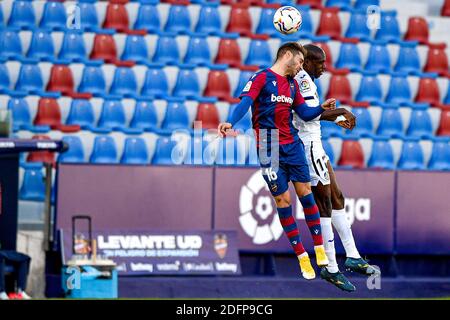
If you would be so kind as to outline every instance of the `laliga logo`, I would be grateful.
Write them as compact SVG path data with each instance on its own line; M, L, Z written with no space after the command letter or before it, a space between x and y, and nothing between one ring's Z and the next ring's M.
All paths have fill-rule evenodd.
M268 191L268 188L259 170L257 171L250 178L246 185L242 186L240 193L239 203L240 213L239 221L242 228L247 235L252 238L252 242L257 245L261 245L266 244L272 241L276 241L281 237L283 230L277 215L272 204L272 199L270 195L260 195L260 191L264 189ZM253 214L253 212L263 221L269 219L270 215L274 216L270 219L268 223L260 224Z

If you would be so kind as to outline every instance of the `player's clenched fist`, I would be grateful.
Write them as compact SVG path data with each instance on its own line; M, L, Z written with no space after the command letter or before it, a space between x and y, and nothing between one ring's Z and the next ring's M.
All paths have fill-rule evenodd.
M220 123L218 127L218 134L222 137L223 137L227 135L229 130L231 130L232 127L231 123Z
M323 109L328 110L332 110L336 109L336 100L332 98L333 99L327 99L321 106Z

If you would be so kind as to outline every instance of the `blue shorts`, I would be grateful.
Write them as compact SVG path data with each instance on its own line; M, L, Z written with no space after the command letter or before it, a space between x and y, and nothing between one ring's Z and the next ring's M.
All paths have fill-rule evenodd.
M279 161L277 162L272 159L270 163L260 162L262 173L272 195L277 196L287 191L289 187L289 181L307 183L311 181L308 164L306 158L304 147L302 141L297 141L291 144L279 145ZM269 158L272 156L270 153Z

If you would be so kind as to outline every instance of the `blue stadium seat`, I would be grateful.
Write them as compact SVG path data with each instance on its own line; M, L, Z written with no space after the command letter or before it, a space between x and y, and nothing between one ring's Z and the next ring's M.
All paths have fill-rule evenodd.
M385 41L379 41L377 40L372 42L372 46L370 47L368 59L365 68L366 70L380 72L385 73L389 73L391 70L391 59Z
M175 65L179 63L179 51L177 42L175 38L175 34L169 35L165 34L165 35L159 37L153 58L153 62L167 64Z
M360 71L362 65L360 53L358 46L354 43L348 43L342 42L340 48L339 57L336 63L336 68L347 68L353 71Z
M8 26L11 27L17 27L22 28L31 29L35 27L35 13L34 8L31 1L13 1L11 12L9 17Z
M400 160L398 164L398 169L411 170L424 170L425 168L424 161L424 157L421 145L419 143L419 138L408 137L404 139Z
M142 95L154 96L157 98L166 98L169 96L168 91L168 82L167 77L165 71L161 68L155 67L151 67L147 69L145 77L144 84L141 91Z
M135 97L137 92L137 82L135 74L132 68L123 67L116 68L112 84L110 90L110 94L116 95L120 95L128 97Z
M200 137L193 137L190 141L188 151L188 153L184 161L184 164L193 165L210 165L214 162L213 161L209 161L204 153L204 152L208 145L208 143Z
M41 18L39 26L42 28L48 28L57 30L66 28L67 17L66 10L62 2L57 2L51 1L53 2L46 2L45 4L42 18Z
M367 15L365 10L353 10L348 27L346 31L345 36L349 38L358 38L364 41L368 41L371 37L371 30L367 26Z
M0 26L4 26L5 25L4 22L4 17L2 7L0 4Z
M427 167L431 170L450 170L450 141L448 137L435 137L433 140L433 145L432 154L430 160Z
M342 9L348 10L352 9L351 2L353 1L349 0L327 0L326 2L326 6L329 7L338 7Z
M258 40L254 39L250 43L248 54L244 64L249 65L255 65L264 68L271 66L273 62L269 45L267 41L263 40Z
M245 158L241 157L244 155L239 155L237 139L232 137L227 137L220 140L219 145L217 150L217 154L215 163L219 165L234 166L241 165L245 165Z
M403 124L401 114L397 108L387 107L383 109L381 118L379 126L376 134L383 135L387 135L391 136L394 135L399 135L403 134Z
M271 36L276 36L278 32L274 27L273 24L273 17L277 9L275 8L262 8L258 25L256 31L257 34L267 34Z
M128 35L126 39L125 47L121 57L122 60L130 60L135 61L140 63L144 62L148 62L149 58L147 44L143 36L133 35Z
M431 138L433 135L433 130L431 118L427 110L426 106L421 107L416 107L412 110L410 122L407 132L407 135L420 137L423 138Z
M18 32L13 31L5 29L6 30L0 30L0 39L2 39L0 50L0 57L11 58L16 60L22 57L23 53L22 52L22 46L20 38Z
M192 36L189 41L187 51L183 61L186 63L193 64L201 66L208 66L211 62L211 58L209 46L206 37L202 37Z
M167 106L165 117L162 124L162 129L168 130L185 129L191 127L187 110L182 100L171 98L168 103Z
M326 135L333 136L342 136L343 132L343 129L335 124L335 123L328 121L321 121L321 128L322 132Z
M447 93L444 99L444 104L450 104L450 80L449 78L448 84Z
M381 84L376 72L364 72L361 80L360 85L356 98L357 101L367 101L372 104L379 104L382 100L382 96L383 96Z
M397 62L394 69L395 71L399 71L406 72L411 74L415 74L420 73L421 69L419 56L417 50L416 51L417 42L407 41L409 42L402 42L400 48Z
M192 100L197 100L201 96L198 76L195 69L186 67L179 70L177 79L172 95L176 97L181 97L186 98Z
M117 156L117 149L115 141L111 136L101 135L95 137L94 142L93 149L90 158L90 163L103 164L111 164L118 163Z
M11 89L10 88L10 81L8 69L5 64L1 63L0 64L0 92Z
M33 163L33 165L28 165L25 169L22 185L19 192L19 199L23 200L34 201L45 201L45 187L44 176L42 172L42 164Z
M95 66L85 66L79 86L78 91L82 93L91 93L94 95L101 95L105 94L105 88L106 86L104 73L101 67Z
M234 97L239 97L239 96L247 83L248 83L249 79L253 76L254 72L252 71L248 71L242 70L240 73L238 84L236 88L234 93Z
M406 73L391 73L391 78L389 86L389 90L386 99L386 103L389 103L403 105L407 105L411 104L411 93Z
M387 137L377 136L379 137L375 137L373 142L371 156L368 163L368 167L377 168L381 168L389 170L395 170L394 157L393 150L391 145L389 142L389 138Z
M96 8L94 4L95 3L91 3L83 2L78 4L78 6L80 9L80 23L82 28L88 30L94 30L98 29L98 16Z
M171 5L169 12L168 18L165 27L165 31L180 33L184 34L190 32L190 28L191 22L189 11L187 6L183 5Z
M61 48L58 57L61 59L65 59L76 62L84 62L87 58L85 45L83 37L83 34L77 31L65 31Z
M124 108L122 102L119 100L105 100L102 107L102 110L98 124L98 127L102 128L119 129L123 129L126 125L126 118Z
M149 159L147 148L145 141L141 138L137 137L128 137L125 141L123 154L121 159L121 163L128 164L140 164L142 165L149 164Z
M199 16L198 21L196 25L195 31L205 33L212 35L216 35L220 33L222 28L221 22L221 18L218 9L218 3L206 3L202 5Z
M355 116L356 118L357 124L353 130L351 131L353 134L364 135L369 135L373 133L373 123L371 115L368 109L366 108L352 108L352 112Z
M354 3L354 8L357 9L361 9L365 11L366 11L367 7L373 5L378 6L379 8L380 4L380 0L356 0L355 5Z
M179 164L183 163L178 161L183 159L177 157L172 160L172 153L176 155L180 154L174 150L177 146L176 142L167 137L160 137L157 141L154 155L152 160L152 164L159 165L172 165Z
M302 24L300 29L297 34L301 37L306 37L313 36L313 20L311 14L310 7L307 5L296 5L296 7L300 12L302 16Z
M249 129L252 128L251 114L251 110L249 110L240 121L236 123L233 127L234 130L238 131L245 132ZM234 111L235 107L236 109L237 104L231 104L229 108L228 118L227 121L231 121L231 116Z
M28 50L27 57L36 59L41 60L52 61L54 58L54 51L55 53L52 36L49 33L41 31L35 31L32 36L31 43Z
M380 28L378 30L375 37L378 40L384 40L390 42L397 42L401 39L401 35L399 25L397 19L397 10L390 10L388 11L382 11L381 14Z
M68 117L65 124L72 125L79 125L83 129L92 129L95 125L95 117L93 108L91 102L88 100L76 99L72 99L71 105Z
M42 75L40 67L36 64L22 64L19 73L18 79L16 83L15 89L21 91L25 91L31 93L38 93L42 92L43 88L43 82Z
M85 162L84 158L85 156L83 144L79 136L70 135L72 136L64 136L61 140L67 143L69 147L68 151L59 154L58 158L58 162L69 163L81 163Z
M145 4L141 4L139 8L138 15L136 21L134 25L134 29L142 29L151 32L161 31L160 21L160 17L158 9L155 5Z
M137 128L145 130L152 130L156 128L158 119L157 120L157 115L154 104L150 101L137 101L133 117L131 121L130 128Z
M20 98L11 98L8 102L8 109L12 111L13 127L14 131L21 129L30 129L32 126L32 121L31 117L30 110L27 100ZM1 73L1 67L0 69L0 75Z
M329 158L331 165L334 166L335 164L335 157L333 149L329 141L325 139L322 140L322 145L324 149L325 152Z

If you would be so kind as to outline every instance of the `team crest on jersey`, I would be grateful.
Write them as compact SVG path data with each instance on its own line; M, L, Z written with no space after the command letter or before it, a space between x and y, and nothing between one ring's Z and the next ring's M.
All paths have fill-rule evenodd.
M305 80L301 80L300 87L300 89L302 92L309 91L311 88L308 80L304 79Z
M243 90L243 92L248 92L250 90L252 83L252 81L249 81L246 85Z
M276 86L276 81L272 81L273 85Z
M271 184L270 188L272 192L276 192L278 189L278 185L276 183L272 183L274 184Z

